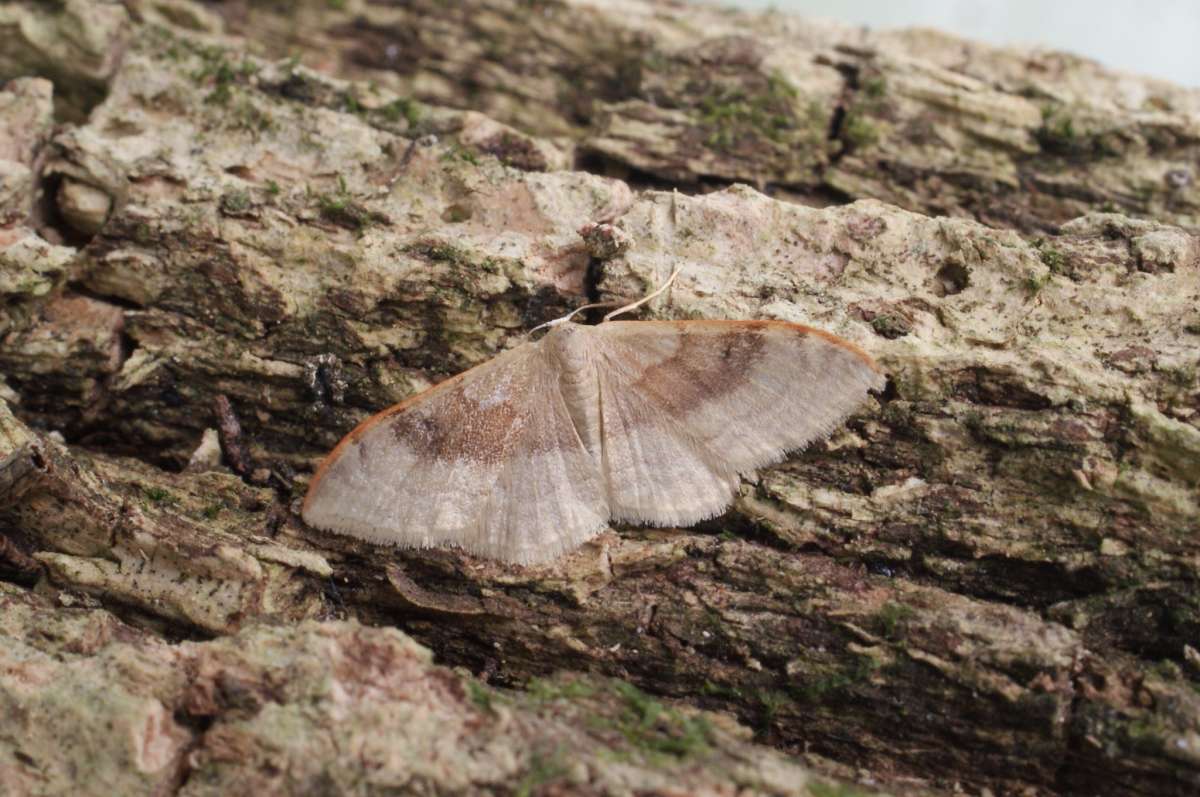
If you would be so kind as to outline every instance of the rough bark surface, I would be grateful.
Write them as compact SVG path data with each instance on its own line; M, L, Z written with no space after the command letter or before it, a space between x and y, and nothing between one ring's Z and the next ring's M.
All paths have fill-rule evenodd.
M7 718L0 737L8 751L0 776L5 793L79 793L79 773L87 771L85 791L96 794L172 793L188 795L355 793L530 793L551 790L596 794L649 793L806 795L838 788L781 754L752 745L746 729L720 716L668 706L623 681L567 675L534 681L523 693L501 692L468 675L433 665L430 652L399 631L331 621L278 626L258 624L241 633L211 641L168 644L154 634L130 627L102 609L50 599L2 584L5 684L0 697Z
M1063 54L990 49L930 32L866 34L779 15L751 15L657 2L196 4L171 2L8 4L0 21L0 90L0 586L1 789L14 793L58 794L87 770L99 793L706 793L833 794L855 789L1060 794L1190 794L1200 787L1200 239L1197 235L1200 93L1114 73ZM639 297L679 266L679 280L645 312L661 318L777 318L817 325L864 345L889 373L889 385L833 439L747 481L733 510L697 529L612 529L561 562L538 568L503 567L451 551L387 551L306 529L294 512L316 460L367 414L520 342L527 329L589 300Z

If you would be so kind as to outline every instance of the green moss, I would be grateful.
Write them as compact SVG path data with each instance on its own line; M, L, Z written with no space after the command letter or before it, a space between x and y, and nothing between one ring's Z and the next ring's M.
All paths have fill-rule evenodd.
M315 198L321 217L329 222L353 231L359 232L373 224L385 221L386 217L365 207L350 196L343 179L339 177L339 190L335 193L317 194Z
M564 752L560 746L550 756L536 751L530 756L529 769L515 787L513 793L515 797L530 797L537 792L541 787L554 781L562 779L567 773L567 769Z
M628 682L614 681L611 688L623 704L617 717L606 724L619 733L630 746L645 753L680 758L687 758L706 751L710 746L711 728L703 717L687 716L676 710L667 707Z
M1138 719L1124 725L1121 729L1127 742L1126 746L1133 751L1148 755L1160 755L1167 745L1167 739L1171 733L1150 719Z
M1064 273L1066 266L1066 258L1059 250L1055 248L1043 239L1039 239L1034 242L1033 246L1037 251L1040 259L1050 270L1053 274L1059 274Z
M199 83L212 83L213 89L205 98L205 103L224 106L228 104L233 95L233 88L239 80L248 78L259 72L259 66L248 59L243 55L241 61L236 65L229 60L227 51L217 47L193 47L194 52L204 64L192 76Z
M232 91L228 83L221 82L217 84L213 91L206 95L205 102L209 104L221 105L222 106L227 105L232 95Z
M1051 277L1047 274L1043 275L1034 273L1029 273L1023 282L1023 286L1030 296L1037 296L1046 286L1050 281Z
M405 248L405 252L425 257L431 260L446 262L460 266L470 265L470 257L468 252L448 242L432 241L414 243Z
M706 143L713 148L728 149L744 137L764 137L777 143L788 143L790 134L800 127L795 110L798 92L785 77L776 72L767 77L765 90L750 94L742 86L716 86L700 97L696 104L701 125L710 131Z
M807 787L811 797L869 797L874 793L865 791L853 785L833 782L810 782Z
M700 690L702 695L723 698L731 700L741 700L743 696L742 690L736 687L732 687L712 682L706 680Z
M769 75L767 81L767 95L769 99L780 101L788 101L795 100L798 96L798 91L780 72L776 70Z
M860 112L852 109L847 114L843 121L842 132L842 137L849 147L853 149L862 148L874 144L879 138L878 128Z
M1121 155L1125 147L1121 134L1113 131L1089 131L1070 115L1069 111L1061 106L1049 106L1042 109L1043 122L1036 135L1043 150L1053 154L1077 157L1113 157Z
M174 505L178 503L178 499L168 491L162 488L155 486L142 486L142 493L146 499L153 503L168 506Z
M1197 383L1198 376L1197 367L1194 365L1187 365L1169 369L1165 371L1169 381L1178 386L1188 388Z
M317 152L324 150L326 145L309 130L302 130L298 138L298 144L303 148L310 151Z
M883 337L890 339L895 339L908 334L912 331L911 324L902 316L886 313L882 313L875 316L870 322L874 331Z
M533 678L525 685L526 693L535 701L541 703L550 702L560 699L574 700L588 698L595 694L596 690L595 686L582 680L564 679L553 680L549 679Z
M452 144L441 156L442 162L464 162L473 165L479 165L479 160L475 153L457 144Z
M1078 135L1075 130L1073 118L1061 115L1051 109L1043 110L1043 126L1040 133L1043 143L1054 149L1068 150L1077 146Z
M357 114L363 113L365 109L354 95L349 92L344 92L341 96L342 110L348 113Z
M275 124L272 118L257 105L248 98L241 98L229 111L223 118L228 127L238 130L244 130L254 134L268 131L274 128Z
M247 191L240 189L236 189L222 195L219 204L222 211L228 214L236 214L243 213L251 207L251 198Z
M886 602L875 616L875 620L882 635L889 639L896 639L903 626L917 614L913 608L906 604L895 602Z
M1176 682L1181 681L1185 678L1182 669L1176 662L1168 659L1164 659L1157 662L1151 666L1150 670L1166 681Z
M464 683L468 697L475 706L481 710L489 712L493 712L493 691L483 684L472 678L465 678Z
M782 707L795 703L792 697L784 691L763 689L758 691L756 696L763 710L763 723L767 726L772 725Z
M281 193L281 189L278 183L273 180L269 180L266 182L265 189L269 195L276 196Z
M415 100L407 98L401 98L385 105L378 110L378 114L388 122L397 122L401 119L405 120L410 128L416 126L424 116L423 104Z
M881 76L873 76L863 81L862 90L866 97L872 100L879 100L886 94L886 80Z
M797 685L787 687L789 692L797 699L810 703L818 703L831 699L848 691L856 685L870 679L878 664L868 656L859 656L853 666L846 668L814 673L805 678Z

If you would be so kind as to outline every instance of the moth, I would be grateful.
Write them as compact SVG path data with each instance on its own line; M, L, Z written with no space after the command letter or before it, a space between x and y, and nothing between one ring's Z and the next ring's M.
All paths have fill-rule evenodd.
M787 453L831 434L885 377L869 355L852 343L811 327L779 321L611 321L588 327L564 319L538 340L525 343L369 418L352 431L326 457L311 481L301 512L308 525L369 541L408 547L456 546L480 556L515 564L543 563L569 552L614 522L678 527L718 515L732 502L742 474L782 460Z

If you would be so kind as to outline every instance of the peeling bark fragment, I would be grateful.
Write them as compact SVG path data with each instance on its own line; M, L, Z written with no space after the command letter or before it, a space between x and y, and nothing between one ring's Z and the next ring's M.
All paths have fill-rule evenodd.
M241 426L228 398L223 395L218 395L214 402L214 409L217 416L218 428L222 451L228 464L233 471L240 476L246 476L250 474L252 464L243 447Z

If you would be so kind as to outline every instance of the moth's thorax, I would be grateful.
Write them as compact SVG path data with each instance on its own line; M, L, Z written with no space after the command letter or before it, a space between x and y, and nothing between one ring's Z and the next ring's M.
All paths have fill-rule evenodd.
M577 371L583 369L591 360L591 349L589 343L590 330L578 324L568 322L552 327L545 337L544 342L550 354L555 360L559 368L565 371Z
M600 450L599 381L591 337L595 333L586 327L568 322L551 328L544 340L548 354L557 370L559 387L577 433L589 453L598 458Z

